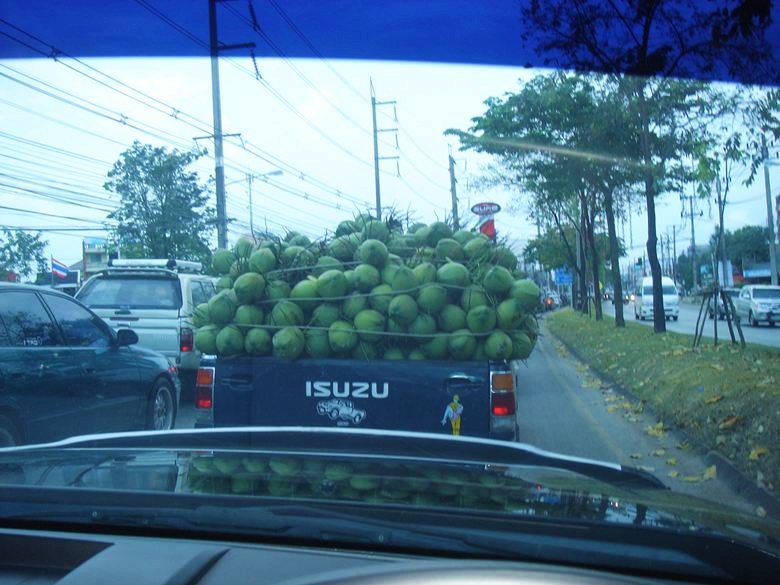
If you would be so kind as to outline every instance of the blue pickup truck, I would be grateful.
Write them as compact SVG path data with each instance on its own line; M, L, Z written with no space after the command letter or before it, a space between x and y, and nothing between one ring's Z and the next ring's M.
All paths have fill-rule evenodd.
M515 379L509 362L416 360L412 361L377 360L311 359L285 360L276 357L244 357L230 358L204 357L198 370L195 397L197 427L296 426L315 427L346 427L442 433L513 441L517 438Z

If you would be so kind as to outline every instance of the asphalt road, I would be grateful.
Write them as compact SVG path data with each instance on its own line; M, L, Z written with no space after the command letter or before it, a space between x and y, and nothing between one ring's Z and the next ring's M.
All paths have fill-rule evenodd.
M664 432L659 438L648 433L648 429L661 422L648 412L633 412L638 404L597 379L551 336L545 333L540 339L527 364L515 363L520 441L556 453L606 461L642 468L652 473L672 489L718 502L729 502L752 514L758 504L734 489L721 477L705 479L706 470L713 461L705 461L705 455L686 445L685 436L672 431ZM724 476L727 470L721 468L720 475ZM675 470L678 477L670 476Z
M770 327L764 324L758 327L751 327L745 322L741 328L747 342L771 346L780 347L780 326ZM698 317L700 306L681 302L679 321L666 321L667 330L687 334L694 334L696 323ZM718 338L730 341L730 337L726 321L717 321L718 333ZM627 321L634 321L634 311L633 302L624 306L624 316ZM705 325L704 336L710 338L714 338L713 320L708 318ZM605 315L614 316L614 305L609 301L604 301L602 305ZM641 321L636 319L636 322L652 327L652 320Z

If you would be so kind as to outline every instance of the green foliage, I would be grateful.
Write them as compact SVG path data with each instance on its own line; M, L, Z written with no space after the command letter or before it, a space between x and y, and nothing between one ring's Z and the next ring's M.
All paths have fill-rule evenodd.
M47 268L47 260L44 254L44 249L48 242L40 240L40 233L32 234L22 231L12 231L4 227L0 236L0 275L4 276L10 272L29 278L34 272L45 272Z
M184 152L148 145L135 141L130 148L123 152L108 174L104 189L120 196L121 200L119 208L107 216L118 223L109 229L126 257L171 258L199 260L210 266L210 236L216 224L215 211L208 206L209 195L205 187L199 183L197 174L187 169L204 153L195 151Z
M761 226L748 225L733 231L725 230L725 244L727 257L732 263L734 267L742 267L743 261L748 265L754 262L767 262L769 258L769 231L767 227ZM712 250L716 250L718 233L717 227L715 232L710 239L710 246Z

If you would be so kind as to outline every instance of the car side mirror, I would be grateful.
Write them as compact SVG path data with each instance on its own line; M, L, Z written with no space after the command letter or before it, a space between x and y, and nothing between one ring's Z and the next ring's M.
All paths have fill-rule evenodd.
M117 338L117 342L119 346L127 346L132 345L138 343L139 339L137 333L131 329L123 328L116 331Z

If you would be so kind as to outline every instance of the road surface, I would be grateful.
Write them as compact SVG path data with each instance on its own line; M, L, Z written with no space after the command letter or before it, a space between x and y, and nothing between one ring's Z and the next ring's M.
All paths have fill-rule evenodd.
M548 451L644 468L673 489L712 500L730 502L749 513L755 513L757 503L736 492L721 478L705 479L708 463L701 454L694 453L692 447L679 448L685 438L668 431L658 438L647 433L647 429L660 422L646 412L635 412L637 404L629 398L625 398L607 385L603 385L547 333L542 322L542 335L530 359L525 363L517 362L514 369L517 382L517 415L520 431L519 441ZM181 406L176 428L190 428L194 426L195 412L191 401ZM700 481L682 481L683 477L700 478ZM671 472L677 472L677 477L669 477Z
M758 327L751 327L744 322L742 330L747 342L776 347L780 347L780 326L770 327L764 324ZM698 317L700 305L696 304L680 303L679 321L667 321L667 330L685 334L693 335ZM634 318L634 308L633 303L624 305L624 316L627 321L633 321L652 327L652 320L641 321ZM718 338L730 341L728 327L726 321L718 321ZM713 320L708 318L705 325L704 336L712 339L714 335L713 326ZM609 301L603 301L602 306L605 314L614 317L614 305Z

